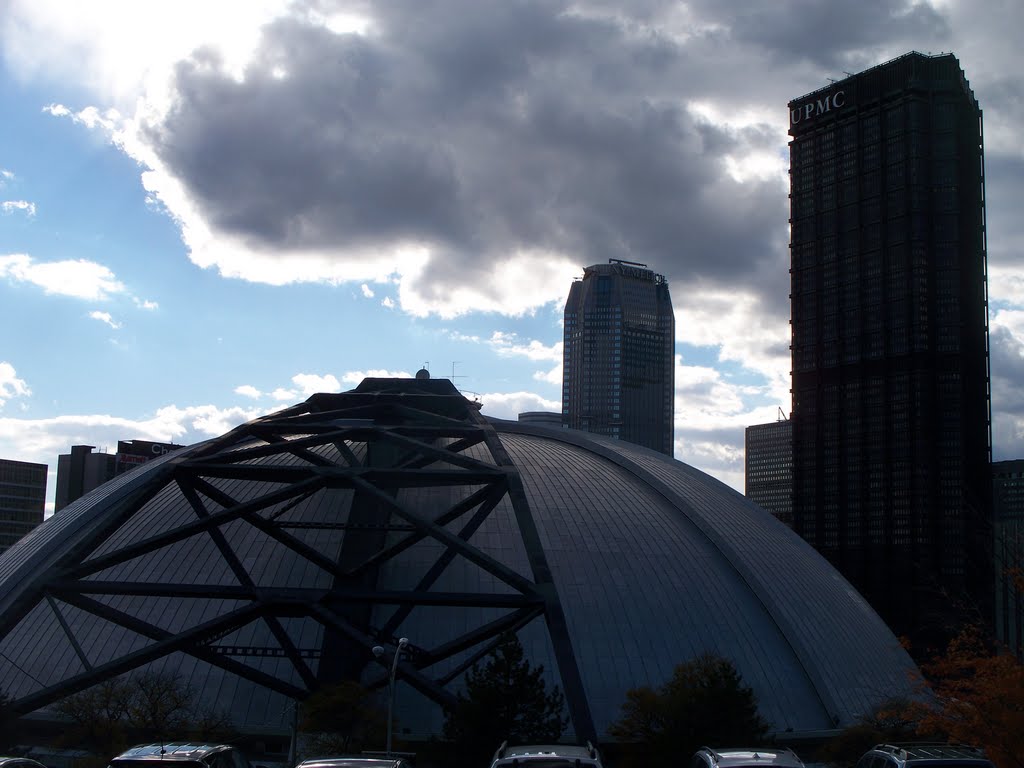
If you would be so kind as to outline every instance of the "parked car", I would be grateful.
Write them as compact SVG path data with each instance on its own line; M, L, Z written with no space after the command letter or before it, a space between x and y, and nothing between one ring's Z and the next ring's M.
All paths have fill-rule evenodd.
M691 768L768 768L804 768L803 762L791 749L770 747L760 748L718 748L702 747L691 759Z
M253 768L247 758L238 748L223 744L186 742L170 742L134 746L111 760L108 768L157 768L158 765L167 768Z
M994 768L993 764L985 755L984 751L979 748L962 744L930 743L922 743L888 744L878 744L863 755L857 763L857 768Z
M598 752L589 741L585 746L559 745L535 745L509 746L504 741L496 752L491 764L491 768L546 768L602 768L602 763Z
M404 758L395 756L373 756L362 755L358 756L343 756L308 759L298 764L297 768L412 768L411 764Z
M0 757L0 768L47 768L44 764L32 759L23 757Z

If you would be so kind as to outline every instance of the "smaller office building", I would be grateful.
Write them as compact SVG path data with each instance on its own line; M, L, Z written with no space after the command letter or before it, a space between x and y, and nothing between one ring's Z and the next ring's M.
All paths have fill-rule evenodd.
M0 552L5 551L43 521L44 515L48 465L14 460L0 459Z
M745 429L745 496L769 512L782 522L791 527L793 523L792 502L793 479L792 442L792 423L787 419L781 418L775 422L750 426Z
M72 446L70 453L59 456L55 502L55 511L59 511L72 502L115 477L151 460L184 446L170 443L163 443L140 440L118 441L116 454L109 454L105 452L93 453L95 446L83 445Z
M994 552L996 585L995 618L997 639L1021 658L1024 654L1024 575L1024 460L1013 460L992 463L995 533Z

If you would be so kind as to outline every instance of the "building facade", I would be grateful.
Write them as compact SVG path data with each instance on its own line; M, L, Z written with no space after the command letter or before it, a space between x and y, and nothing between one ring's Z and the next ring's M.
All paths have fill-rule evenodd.
M667 280L641 264L612 259L609 263L586 267L583 278L573 283L565 306L563 363L562 420L567 427L612 437L651 448L670 456L673 452L674 390L674 316Z
M1016 654L1020 658L1024 658L1024 460L1017 460L996 462L992 464L995 535L994 551L996 584L995 607L996 639Z
M44 515L48 468L46 464L33 463L14 460L0 459L0 552L5 551L43 521Z
M955 56L910 53L790 102L792 381L793 404L794 528L838 567L897 631L923 639L946 632L968 613L990 619L992 598L991 455L982 112Z
M55 497L55 512L59 512L66 506L114 477L116 466L116 456L104 452L93 453L95 446L83 445L71 446L70 454L63 454L58 457L57 482Z
M793 523L792 506L792 424L788 419L781 418L774 422L746 427L745 433L745 496L773 514L778 519L792 528Z
M183 446L170 443L162 443L140 440L118 441L116 454L109 454L105 452L93 453L94 446L82 445L72 446L69 454L60 455L58 459L57 482L55 501L55 512L59 510L118 475Z

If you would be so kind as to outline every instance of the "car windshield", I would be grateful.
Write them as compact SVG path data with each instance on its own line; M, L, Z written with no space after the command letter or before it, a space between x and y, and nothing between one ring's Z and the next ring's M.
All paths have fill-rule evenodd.
M161 765L167 768L206 768L205 764L197 760L184 760L154 756L153 758L145 759L119 759L112 761L107 768L160 768Z

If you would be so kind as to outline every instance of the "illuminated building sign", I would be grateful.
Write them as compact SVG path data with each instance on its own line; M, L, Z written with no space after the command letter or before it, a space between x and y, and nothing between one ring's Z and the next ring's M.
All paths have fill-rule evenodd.
M791 109L790 116L791 127L802 122L806 122L822 115L838 109L846 105L846 91L838 90L820 99L813 99L800 106Z

